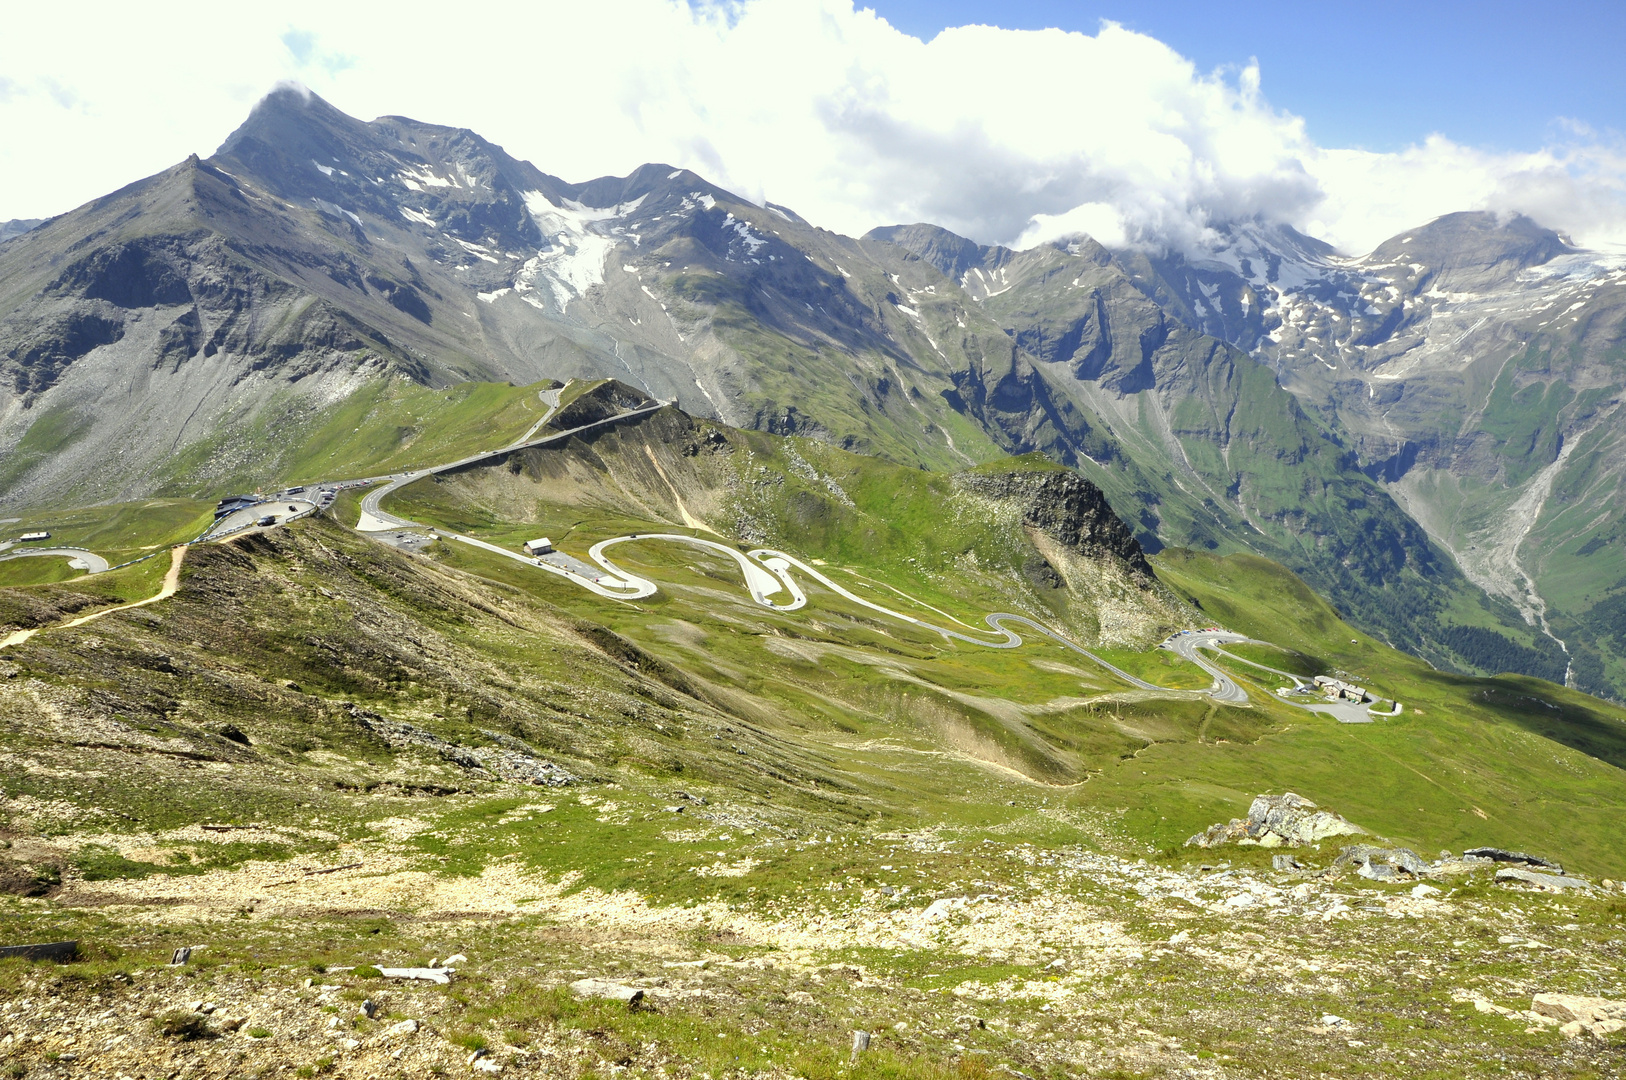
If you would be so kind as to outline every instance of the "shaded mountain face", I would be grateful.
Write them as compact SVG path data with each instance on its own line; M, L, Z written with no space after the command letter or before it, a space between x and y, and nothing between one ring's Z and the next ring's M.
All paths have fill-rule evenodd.
M1348 259L1293 248L1262 229L1255 233L1277 262L1195 266L1175 255L1158 261L1159 273L1135 279L1141 290L1173 311L1194 309L1208 294L1189 283L1205 275L1215 291L1250 295L1257 322L1201 324L1267 362L1306 407L1346 432L1360 467L1388 490L1483 590L1512 608L1560 651L1577 686L1618 697L1626 690L1626 559L1621 484L1626 471L1619 410L1626 367L1626 258L1579 250L1527 218L1459 212L1396 236L1365 257ZM1118 256L1127 267L1150 264L1143 256ZM1472 655L1476 643L1465 636L1460 644Z
M12 219L0 223L0 243L27 232L43 223L43 219Z
M1381 470L1361 470L1365 433L1319 399L1307 409L1245 350L1262 340L1289 349L1283 289L1322 290L1333 304L1350 288L1314 276L1346 271L1325 246L1290 231L1236 229L1213 265L1116 255L1087 239L1020 252L979 245L932 226L899 226L855 240L814 228L784 207L752 205L684 170L648 164L626 177L566 184L470 132L393 117L359 122L309 94L283 89L265 99L210 160L193 159L50 221L0 246L0 498L13 505L202 493L274 479L316 430L332 430L364 389L399 380L432 387L470 380L612 377L732 426L805 436L909 465L948 470L1035 449L1090 476L1145 546L1260 551L1293 567L1365 625L1443 665L1480 666L1450 642L1444 611L1471 608L1518 670L1562 675L1553 644L1488 604L1385 489ZM1524 233L1520 244L1441 264L1410 296L1479 274L1515 274L1552 244ZM1455 251L1463 241L1443 235L1428 250Z

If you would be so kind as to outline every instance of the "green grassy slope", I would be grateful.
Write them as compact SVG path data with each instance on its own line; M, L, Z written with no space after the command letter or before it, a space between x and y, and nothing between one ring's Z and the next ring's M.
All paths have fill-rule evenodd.
M1382 694L1405 702L1402 717L1376 725L1345 728L1314 721L1278 742L1277 749L1321 783L1345 786L1334 778L1342 772L1356 790L1341 793L1341 806L1356 798L1370 805L1369 819L1422 842L1419 825L1464 839L1480 835L1550 843L1560 835L1578 838L1583 829L1557 823L1567 815L1594 822L1592 839L1580 846L1590 859L1622 859L1603 822L1619 819L1618 791L1626 765L1626 713L1599 700L1542 680L1515 676L1475 679L1436 670L1357 631L1286 569L1250 555L1217 556L1172 550L1155 559L1161 577L1225 627L1289 648ZM1535 820L1552 819L1555 833L1543 836Z
M189 446L175 461L166 492L214 497L236 489L253 490L281 485L373 475L443 462L505 445L526 432L547 410L537 395L551 383L519 387L506 383L467 382L436 389L400 377L365 381L350 396L313 414L291 401L287 408L265 408L249 420ZM227 455L244 463L240 470L222 472L216 459Z
M138 1000L161 1021L201 998L252 1013L253 1031L233 1036L247 1061L331 1072L400 1047L451 1070L482 1046L519 1066L521 1048L606 1045L604 1063L657 1052L686 1067L975 1080L984 1057L1030 1076L1064 1077L1047 1047L1117 1038L1093 1016L1125 1017L1181 1040L1171 1072L1195 1051L1249 1077L1295 1068L1349 1074L1379 1037L1455 1061L1515 1062L1531 1075L1577 1045L1457 1001L1464 988L1523 1006L1532 986L1592 994L1614 986L1619 896L1542 896L1460 879L1439 882L1445 903L1414 900L1411 885L1320 877L1340 842L1293 852L1312 872L1275 874L1266 849L1186 850L1185 837L1243 812L1255 793L1295 790L1423 854L1490 843L1539 852L1595 879L1626 873L1626 715L1550 683L1442 675L1350 628L1294 575L1259 557L1165 551L1158 573L1204 613L1404 699L1400 718L1348 727L1253 692L1249 705L1217 705L1192 693L1137 691L1045 638L1011 651L969 647L865 609L815 586L805 611L772 612L749 601L731 561L670 544L623 543L614 557L662 588L637 604L604 600L518 562L444 539L419 556L396 553L324 516L191 551L180 592L162 604L42 633L1 653L0 886L0 911L25 939L80 938L86 958L62 970L0 964L0 992L16 1000ZM546 530L572 551L621 532L675 531L788 546L861 592L929 618L975 618L990 605L1045 607L1021 569L1043 541L945 476L898 468L810 443L681 424L671 413L409 487L391 505L502 541ZM580 1000L565 987L584 973L702 990L642 1008ZM359 1044L409 1016L433 1016L434 1030L337 1057L317 1034L367 996L387 1011L347 1021ZM518 748L580 778L564 788L500 783L467 761ZM360 965L415 964L455 949L469 956L448 988L382 985ZM1113 649L1113 660L1172 685L1205 679L1168 653ZM191 1049L141 1025L121 1061L185 1059ZM1113 592L1069 588L1050 610L1071 625ZM176 946L208 940L179 975L140 979ZM1296 1033L1259 1054L1234 1038L1245 1022ZM1355 1016L1362 1048L1316 1032L1326 1012ZM43 604L65 587L0 588L0 605ZM875 1030L878 1049L843 1071L853 1027ZM936 898L981 898L941 921L923 914ZM1257 910L1231 903L1258 880L1270 891ZM1507 933L1555 947L1509 955ZM409 743L382 735L401 723L417 730ZM1236 647L1268 664L1277 647ZM26 1046L29 1063L65 1044ZM719 532L675 523L685 510Z
M69 510L29 510L16 522L4 526L6 537L32 531L49 531L51 546L83 547L103 556L113 567L134 560L146 560L99 576L68 569L65 558L21 558L0 563L0 579L7 585L62 583L60 588L47 591L55 595L76 597L74 610L139 599L154 592L169 567L168 546L193 540L211 524L213 504L189 499L152 499L139 502ZM50 619L42 614L27 615L33 606L9 607L0 602L0 625L36 625L35 619Z
M1297 577L1261 557L1168 550L1155 560L1162 581L1201 608L1198 615L1022 525L1022 504L978 495L952 475L905 468L808 440L737 431L670 411L403 489L389 505L397 513L511 546L543 534L574 555L606 537L663 530L777 547L817 561L855 593L937 624L976 628L988 610L1023 611L1106 651L1109 660L1172 690L1167 695L1134 691L1085 659L1041 638L1011 652L958 643L857 606L811 583L805 612L769 612L749 602L732 563L704 551L649 542L612 548L618 563L659 583L662 591L637 605L606 601L513 561L451 542L436 544L428 558L451 587L420 578L419 561L386 553L319 521L289 531L371 567L345 586L355 597L336 608L296 577L303 555L267 555L245 540L256 584L231 603L245 622L231 662L258 680L290 679L317 696L348 699L445 729L429 712L479 693L444 664L425 671L398 643L449 636L440 654L473 671L498 663L501 684L551 686L555 662L516 628L544 626L583 639L702 708L770 729L784 752L825 761L822 784L861 793L866 811L922 820L942 811L942 797L840 747L872 739L896 740L915 754L949 754L962 783L991 774L1053 786L1081 808L1126 810L1130 833L1158 846L1179 841L1258 791L1288 787L1338 808L1368 827L1417 845L1524 844L1600 867L1619 868L1626 742L1618 709L1531 678L1474 679L1437 672L1349 625ZM1293 651L1301 667L1340 672L1407 706L1399 719L1351 728L1272 699L1273 678L1230 665L1255 696L1248 707L1219 706L1184 694L1207 678L1167 654L1141 651L1178 626L1213 621ZM192 535L208 505L156 500L144 506L29 519L63 541L136 554ZM442 447L524 423L533 392L497 387L429 408L411 396L389 404L444 420L428 427ZM49 624L49 612L150 594L163 567L157 559L93 582L106 599L60 599L90 587L84 580L10 589L15 625ZM649 747L632 755L660 772L677 762L728 784L727 760L694 746L676 757ZM1046 478L1058 467L1031 456L977 466L974 475ZM507 609L516 629L465 634L476 604ZM342 610L391 628L384 653ZM207 669L218 641L183 642L197 670ZM350 460L396 452L357 433ZM255 717L213 700L204 711L252 725ZM207 555L188 574L222 574L228 567ZM482 432L457 431L458 416L487 418ZM1237 654L1270 663L1269 651Z
M613 605L484 553L445 544L437 558L547 598L583 619L600 620L673 667L769 701L781 715L810 717L811 728L874 734L877 711L893 722L937 714L947 700L968 711L979 740L969 752L1050 782L1089 778L1066 797L1091 809L1129 808L1126 827L1160 845L1178 842L1259 791L1290 788L1342 810L1371 829L1425 849L1486 843L1535 845L1595 867L1626 868L1616 832L1625 824L1626 725L1620 711L1573 691L1529 678L1478 679L1443 673L1350 626L1294 574L1258 556L1169 551L1155 560L1161 576L1212 620L1299 653L1299 664L1346 675L1406 705L1399 719L1348 727L1256 693L1246 709L1126 694L1080 659L1040 643L1011 654L935 645L815 590L809 612L783 616L715 604L740 594L732 567L682 550L626 545L613 550L622 564L663 584L663 593L637 606ZM890 531L855 528L862 518L826 517L795 496L750 505L768 536L859 580L875 582L970 621L1001 600L998 576L1016 577L1013 567L943 557L965 544L951 500L912 514L913 492L941 492L940 479L866 462L867 472L825 471L863 508L896 505ZM407 492L393 508L510 543L544 532L571 551L620 532L672 529L671 519L629 511L636 486L612 464L616 506L595 506L558 484L532 486L505 469ZM796 478L771 451L777 440L748 436L758 483L773 489ZM1112 653L1109 658L1168 686L1202 685L1147 655ZM596 462L634 461L636 449L594 445ZM839 453L796 443L808 462L828 466ZM763 637L809 640L807 645L762 650ZM536 461L537 476L564 475ZM1001 701L1026 711L1019 721Z

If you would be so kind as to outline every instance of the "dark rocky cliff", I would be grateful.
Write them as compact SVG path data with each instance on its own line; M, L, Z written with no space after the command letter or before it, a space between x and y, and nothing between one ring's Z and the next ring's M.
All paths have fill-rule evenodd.
M1079 554L1094 559L1112 559L1122 563L1135 582L1143 588L1151 588L1156 578L1142 548L1127 525L1113 511L1099 487L1075 472L1054 471L993 474L963 473L955 481L966 490L993 499L1022 501L1024 526L1037 529Z

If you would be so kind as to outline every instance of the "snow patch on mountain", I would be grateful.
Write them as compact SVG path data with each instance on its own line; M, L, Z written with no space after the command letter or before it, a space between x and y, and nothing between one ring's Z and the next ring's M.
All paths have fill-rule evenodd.
M397 178L410 189L416 191L436 187L458 187L456 180L443 178L435 174L427 168L420 169L408 169L398 173Z
M500 261L484 246L453 237L454 241L470 253L487 262L496 263Z
M337 205L318 198L312 198L315 204L321 212L331 217L347 217L360 227L363 223L359 216L352 212Z
M563 312L570 301L603 282L605 262L617 243L608 223L625 218L636 212L647 196L611 207L595 208L567 198L557 205L539 190L522 193L528 211L548 243L528 260L515 278L514 289L525 301L542 310L548 310L540 291L545 286L556 311Z
M736 218L730 213L726 216L723 226L725 231L732 231L741 243L747 247L746 257L755 256L760 248L767 243L766 239L756 234L752 231L748 222Z

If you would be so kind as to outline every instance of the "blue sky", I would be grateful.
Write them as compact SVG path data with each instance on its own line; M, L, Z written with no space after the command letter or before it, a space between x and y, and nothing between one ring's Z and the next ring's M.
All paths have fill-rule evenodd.
M1513 3L1501 0L1472 3L1386 2L1106 3L1054 0L864 0L896 28L926 40L948 27L980 22L1010 29L1057 28L1095 34L1104 18L1160 39L1207 71L1257 58L1269 102L1305 118L1310 136L1319 143L1394 152L1435 132L1489 150L1533 149L1553 138L1556 118L1579 120L1599 131L1626 129L1626 2Z

